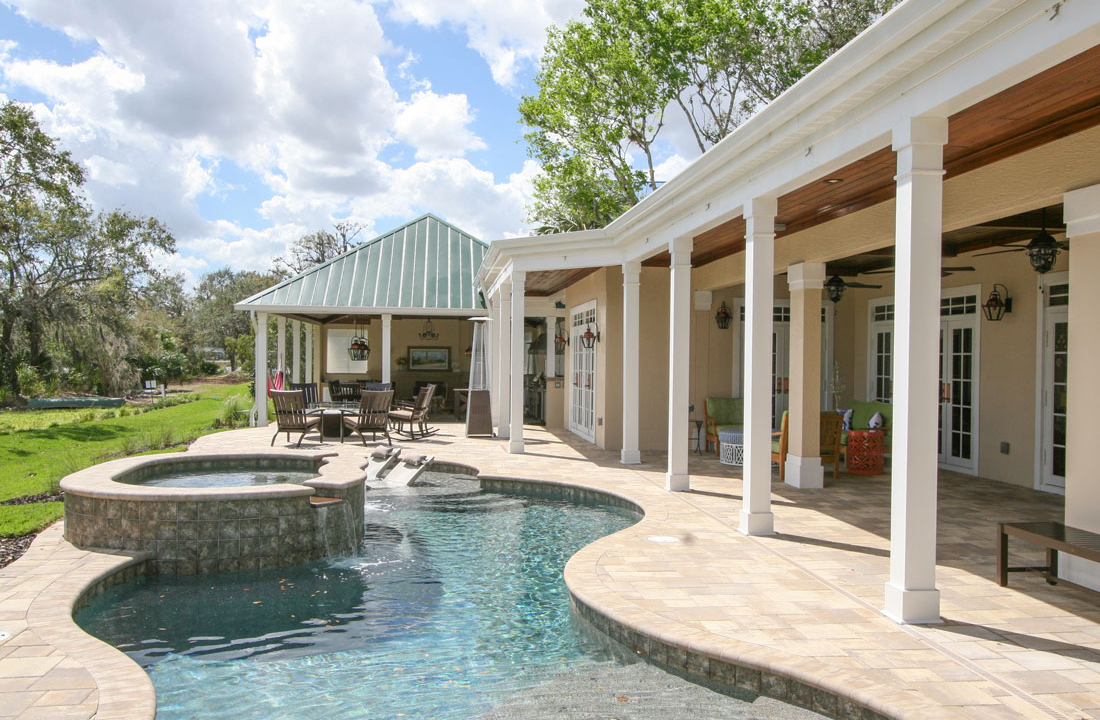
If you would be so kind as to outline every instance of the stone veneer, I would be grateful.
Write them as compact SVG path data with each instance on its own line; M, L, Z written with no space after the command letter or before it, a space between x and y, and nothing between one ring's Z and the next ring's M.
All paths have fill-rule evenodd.
M310 498L336 498L351 505L356 541L361 540L364 497L364 475L338 478L319 476L304 483L222 488L186 488L152 487L118 482L119 478L146 477L165 472L200 471L247 464L263 468L294 470L319 469L325 461L326 454L293 454L272 452L246 455L211 455L130 458L94 466L69 476L62 481L65 498L65 538L76 546L146 552L150 572L187 574L261 569L310 561L325 555L324 541L317 528L317 515Z

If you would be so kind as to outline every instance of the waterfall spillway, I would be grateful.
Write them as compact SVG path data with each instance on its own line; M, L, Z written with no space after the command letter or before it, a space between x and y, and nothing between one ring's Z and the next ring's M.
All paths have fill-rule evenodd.
M358 546L354 525L354 514L350 506L346 501L339 500L314 506L317 537L318 544L324 548L326 557L347 557L355 554Z

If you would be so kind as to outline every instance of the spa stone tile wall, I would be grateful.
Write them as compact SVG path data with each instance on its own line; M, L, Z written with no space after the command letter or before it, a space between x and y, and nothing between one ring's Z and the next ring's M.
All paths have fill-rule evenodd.
M65 493L65 538L77 546L146 551L150 554L150 568L153 572L191 574L202 572L222 572L282 566L317 559L324 554L323 544L318 542L315 518L308 496L270 497L254 500L122 500L97 498Z

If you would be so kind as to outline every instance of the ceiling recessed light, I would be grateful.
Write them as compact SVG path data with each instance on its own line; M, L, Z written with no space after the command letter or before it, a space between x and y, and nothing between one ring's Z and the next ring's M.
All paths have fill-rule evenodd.
M843 179L837 178L829 178L822 181L826 184L838 184L844 181Z

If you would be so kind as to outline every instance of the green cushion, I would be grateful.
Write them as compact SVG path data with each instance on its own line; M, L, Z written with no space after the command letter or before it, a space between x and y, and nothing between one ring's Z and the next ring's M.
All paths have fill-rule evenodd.
M743 398L709 397L705 400L707 416L720 428L724 426L743 426Z
M771 442L771 452L777 454L781 452L781 438L775 437Z
M715 434L716 434L724 430L736 429L737 430L743 430L743 424L716 424L715 427Z
M877 412L882 414L884 421L883 429L885 432L884 439L886 447L890 447L892 438L892 404L873 401L853 401L850 406L853 411L851 427L855 429L867 429L870 418ZM841 437L841 445L847 445L847 431L843 431Z

